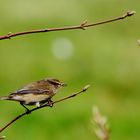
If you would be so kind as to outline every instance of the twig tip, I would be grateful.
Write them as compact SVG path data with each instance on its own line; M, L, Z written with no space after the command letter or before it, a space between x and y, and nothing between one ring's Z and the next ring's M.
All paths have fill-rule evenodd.
M127 17L133 16L136 12L134 11L128 11L122 16L122 20L123 19Z
M127 11L127 16L131 16L135 14L137 12L135 11Z
M83 91L85 91L91 86L89 84L87 85L83 88Z

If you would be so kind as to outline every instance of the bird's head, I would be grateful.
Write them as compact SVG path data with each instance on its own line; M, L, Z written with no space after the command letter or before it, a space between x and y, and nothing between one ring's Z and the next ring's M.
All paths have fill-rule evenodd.
M66 84L62 82L57 79L51 78L47 78L46 80L49 84L55 86L53 87L57 88L68 86Z

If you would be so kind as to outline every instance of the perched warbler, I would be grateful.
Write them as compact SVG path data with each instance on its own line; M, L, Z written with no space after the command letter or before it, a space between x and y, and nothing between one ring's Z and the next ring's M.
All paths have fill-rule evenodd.
M48 78L34 82L31 83L25 86L21 89L14 92L7 96L0 97L0 100L9 100L16 101L20 102L20 103L27 111L27 112L31 111L24 105L37 105L35 106L39 107L44 104L47 103L51 106L53 105L53 101L52 103L51 99L57 92L60 87L65 86L67 85L63 83L56 79L52 78Z

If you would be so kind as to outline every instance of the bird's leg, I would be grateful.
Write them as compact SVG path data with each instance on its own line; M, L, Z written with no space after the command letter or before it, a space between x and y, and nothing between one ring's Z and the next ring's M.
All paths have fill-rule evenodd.
M29 114L32 112L21 102L20 101L20 105L21 105L26 109L26 113Z
M48 99L47 104L49 107L53 107L53 101L50 99Z

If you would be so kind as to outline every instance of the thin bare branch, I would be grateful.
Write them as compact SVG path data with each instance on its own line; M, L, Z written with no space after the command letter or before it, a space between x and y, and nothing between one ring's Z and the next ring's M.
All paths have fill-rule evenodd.
M109 23L123 19L126 19L124 18L129 17L135 14L135 11L129 11L127 12L121 16L106 20L94 23L92 23L88 24L87 21L85 21L79 25L75 26L63 27L55 28L39 29L28 31L26 31L14 33L9 32L8 34L1 36L0 35L0 40L7 39L12 39L10 38L14 37L27 34L37 33L50 32L55 31L70 30L80 29L85 30L87 28L103 24Z
M49 104L45 104L39 107L36 107L30 110L30 112L25 112L19 115L12 120L8 123L2 128L0 129L0 133L4 131L5 129L16 121L23 117L24 116L32 113L32 112L42 108L50 106ZM86 91L90 86L91 85L86 85L83 89L75 93L74 93L71 95L67 97L57 100L52 103L53 105L59 102L61 102L65 100L69 99L78 95Z

